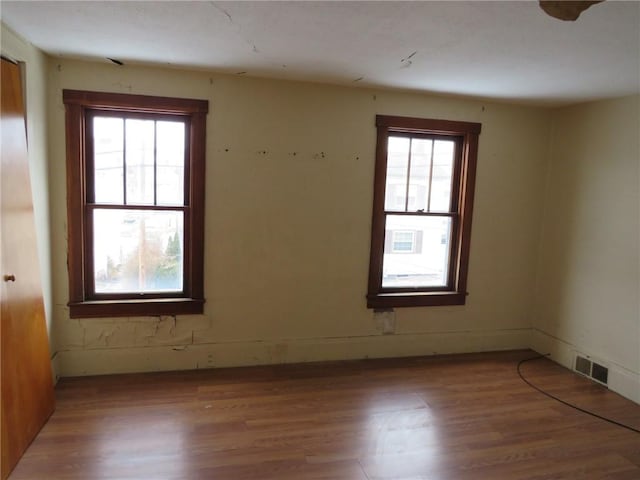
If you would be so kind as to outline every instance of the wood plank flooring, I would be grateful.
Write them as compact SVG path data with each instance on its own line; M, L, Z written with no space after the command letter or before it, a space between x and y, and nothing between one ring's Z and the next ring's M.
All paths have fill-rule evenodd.
M57 387L57 410L22 459L10 480L47 479L171 480L176 479L255 480L352 480L599 479L640 480L640 434L620 428L555 402L527 386L516 374L517 361L535 355L531 350L482 354L360 361L61 379ZM522 373L536 385L569 401L640 429L640 406L545 359L523 364Z

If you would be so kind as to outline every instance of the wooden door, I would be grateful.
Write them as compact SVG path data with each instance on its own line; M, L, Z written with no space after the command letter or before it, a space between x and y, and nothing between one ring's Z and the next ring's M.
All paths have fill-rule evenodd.
M1 126L0 197L0 269L1 298L0 319L0 363L1 455L0 478L6 478L54 410L54 398L50 356L44 312L35 230L27 153L24 110L19 66L2 58L1 81Z

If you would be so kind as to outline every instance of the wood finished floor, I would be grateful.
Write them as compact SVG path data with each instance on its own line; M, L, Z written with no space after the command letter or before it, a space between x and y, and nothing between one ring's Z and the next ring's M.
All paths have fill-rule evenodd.
M343 480L590 479L640 480L640 435L581 413L541 395L522 382L515 371L518 360L534 355L529 351L228 369L61 379L57 387L57 410L11 475L10 480L58 479L161 480L178 479L255 480ZM522 365L527 379L562 398L640 429L640 406L629 401L544 359Z

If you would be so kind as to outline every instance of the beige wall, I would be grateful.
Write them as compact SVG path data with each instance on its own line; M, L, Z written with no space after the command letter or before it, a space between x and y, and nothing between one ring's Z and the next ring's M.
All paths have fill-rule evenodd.
M23 79L27 121L28 153L37 237L42 283L45 312L52 353L55 354L55 340L52 336L52 303L51 260L49 222L49 203L46 112L47 104L46 98L47 92L47 63L46 56L38 49L17 35L3 24L0 25L2 54L13 60L23 63Z
M539 226L541 218L540 195L545 179L549 114L546 110L416 94L267 80L195 72L49 59L49 116L50 150L55 321L59 336L60 368L64 375L382 356L393 356L519 348L529 345ZM208 99L206 206L205 315L184 317L69 320L67 306L65 165L63 88ZM377 113L482 122L467 306L397 309L395 335L382 335L378 320L364 302L367 282L375 136L374 118Z
M552 141L541 242L533 342L538 351L552 351L560 362L571 366L574 350L588 355L610 367L610 387L640 403L640 260L639 256L640 204L639 190L640 178L640 95L586 104L556 110L553 115Z

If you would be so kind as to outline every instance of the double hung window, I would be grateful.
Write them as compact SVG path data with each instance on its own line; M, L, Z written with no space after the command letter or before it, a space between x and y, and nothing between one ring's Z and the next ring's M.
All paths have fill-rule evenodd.
M460 304L465 303L473 195L478 139L481 124L378 115L377 120L378 138L377 142L368 302L370 308L383 308L407 306Z
M203 250L205 121L208 105L207 101L64 90L63 96L67 111L67 147L70 309L72 317L201 313L203 301Z

